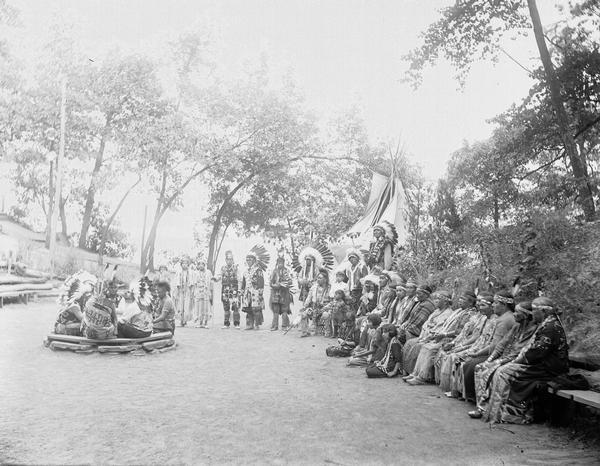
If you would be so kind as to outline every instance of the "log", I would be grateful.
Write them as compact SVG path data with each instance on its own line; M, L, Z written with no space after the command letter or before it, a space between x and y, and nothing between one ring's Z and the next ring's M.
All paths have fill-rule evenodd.
M113 345L121 345L140 344L146 342L172 338L171 332L159 332L161 333L154 334L148 337L136 339L126 338L115 338L103 340L93 339L89 339L84 337L78 336L64 335L51 333L46 337L51 341L60 341L72 343L87 344L93 344L106 346Z
M93 345L84 345L64 342L54 341L49 344L49 348L53 350L60 350L81 351L93 349Z
M158 350L156 350L160 353L162 353L176 349L177 345L175 344L172 345Z
M157 340L159 341L147 342L142 344L142 348L147 351L152 351L156 349L160 349L171 346L175 343L174 339L170 338L171 339Z
M141 349L141 345L121 345L117 346L98 346L98 351L101 353L128 353L136 350Z

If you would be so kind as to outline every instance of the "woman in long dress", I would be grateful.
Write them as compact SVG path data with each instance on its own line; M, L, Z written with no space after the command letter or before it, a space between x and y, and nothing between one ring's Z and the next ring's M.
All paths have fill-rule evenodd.
M208 328L208 324L212 316L213 304L213 280L212 273L206 267L206 263L202 258L198 262L198 268L194 275L193 300L194 307L193 312L195 325L200 328Z
M193 273L190 269L190 260L186 257L181 260L179 269L174 282L174 291L173 296L176 308L177 314L179 318L181 326L185 326L187 322L193 319L193 305L192 294L194 283Z

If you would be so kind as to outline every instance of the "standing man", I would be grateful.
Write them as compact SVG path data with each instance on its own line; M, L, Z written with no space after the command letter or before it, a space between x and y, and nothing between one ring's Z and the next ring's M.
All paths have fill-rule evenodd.
M180 262L180 267L175 282L175 303L181 326L185 326L192 317L192 290L194 283L194 279L193 274L189 267L190 265L190 261L188 257L183 257Z
M259 247L255 246L247 255L246 260L247 268L243 276L241 288L242 300L242 311L246 313L246 330L259 330L263 322L264 296L263 298L264 286L264 277L263 273L267 266L268 260L268 255L263 247Z
M271 327L271 331L277 331L279 324L279 315L281 315L282 321L282 329L286 331L289 326L289 315L291 312L290 305L293 301L290 289L292 285L292 279L290 271L285 266L285 257L279 256L276 262L276 266L271 275L270 280L271 291L270 306L273 314L273 318Z
M350 296L350 304L353 309L357 311L360 303L360 299L362 295L362 279L368 274L368 270L365 264L361 260L360 253L355 249L351 249L347 251L347 257L348 265L345 272L348 279L348 288Z
M230 324L231 315L233 312L233 321L235 329L240 329L240 323L239 299L238 295L240 282L240 277L238 265L234 261L233 253L230 251L226 251L225 256L225 265L222 266L220 274L216 277L216 281L221 281L222 288L221 293L221 300L223 305L224 315L224 322L223 329L230 329Z
M394 225L387 221L383 221L373 227L373 239L369 246L369 253L366 261L370 271L376 267L380 270L391 270L393 262L394 249L397 243L398 235Z

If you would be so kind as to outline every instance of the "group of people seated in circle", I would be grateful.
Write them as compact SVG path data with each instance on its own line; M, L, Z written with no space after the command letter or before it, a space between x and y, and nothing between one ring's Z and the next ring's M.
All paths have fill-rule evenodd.
M118 294L115 280L101 281L87 271L79 271L66 279L60 301L60 310L53 329L55 334L78 336L99 340L115 338L145 338L155 333L166 332L175 333L175 307L170 296L170 285L168 281L158 279L152 280L145 276L131 285L130 289Z

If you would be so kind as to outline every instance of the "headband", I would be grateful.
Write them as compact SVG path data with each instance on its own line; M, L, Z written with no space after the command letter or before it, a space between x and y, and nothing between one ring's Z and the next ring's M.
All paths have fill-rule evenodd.
M550 306L542 305L538 305L532 304L532 308L536 310L554 310L554 307Z
M490 305L494 304L493 303L493 302L488 300L484 298L478 297L477 300L478 301L485 304Z
M515 309L515 313L516 311L520 311L529 315L533 314L531 313L533 312L517 304Z
M423 288L424 287L418 287L417 290L418 291L425 293L428 295L432 294L431 293L431 290Z
M514 304L514 298L510 297L505 297L498 295L494 295L494 300L504 304Z

